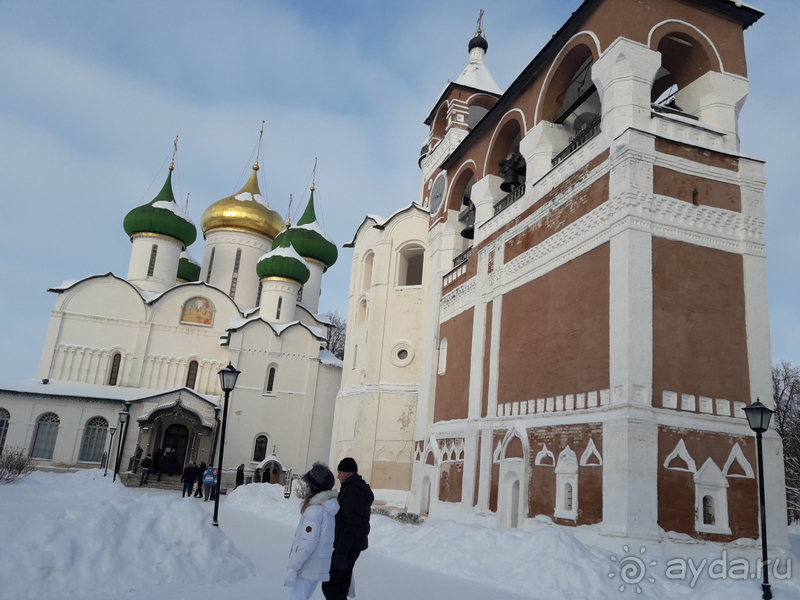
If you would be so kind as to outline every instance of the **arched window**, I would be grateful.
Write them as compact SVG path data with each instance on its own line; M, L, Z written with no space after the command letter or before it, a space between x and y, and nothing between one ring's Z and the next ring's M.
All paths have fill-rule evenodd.
M367 316L367 300L363 298L359 304L357 315L357 323L361 323L365 321Z
M565 483L564 500L564 505L563 509L566 511L572 511L573 501L573 489L571 483Z
M272 366L268 369L267 375L267 379L265 389L266 393L272 393L274 389L275 380L276 374L276 367Z
M447 356L448 342L447 338L443 338L440 342L439 350L438 367L438 374L441 375L445 374L446 370Z
M415 286L422 285L423 277L424 250L421 246L411 245L402 249L398 254L398 286Z
M60 422L60 418L54 413L49 412L41 415L37 421L30 453L31 458L45 459L48 460L52 459Z
M83 440L79 457L79 461L100 463L102 460L108 429L108 421L102 417L93 417L87 423L84 433Z
M156 262L158 246L155 243L153 246L152 244L150 259L149 263L147 276L149 277L153 276Z
M268 445L268 440L267 436L263 435L259 435L256 439L254 446L253 458L253 462L261 462L266 458L266 454Z
M211 254L210 255L207 274L206 279L206 283L209 283L212 271L214 261L215 253L215 248L212 248Z
M0 408L0 454L2 454L10 419L10 414L8 410L4 408Z
M709 49L697 37L685 31L660 29L654 36L653 43L657 42L656 50L661 54L661 66L655 76L651 92L651 101L667 109L688 113L689 117L697 108L697 99L690 94L685 94L681 92L707 72L720 69L718 63L710 56Z
M702 500L703 514L703 524L708 525L716 525L715 520L714 499L709 495L705 495Z
M241 255L241 249L238 249L236 253L234 266L229 294L232 300L233 298L234 300L238 279L238 274L240 265Z
M198 371L199 366L198 361L194 360L189 363L185 385L186 387L191 389L195 389L196 379Z
M371 288L372 282L372 276L374 256L373 252L369 252L365 258L364 258L362 270L362 282L361 291L365 291Z
M279 297L277 303L276 316L276 320L280 319L282 304L282 297Z
M113 386L117 385L121 361L121 353L115 353L112 358L110 371L109 372L108 385Z

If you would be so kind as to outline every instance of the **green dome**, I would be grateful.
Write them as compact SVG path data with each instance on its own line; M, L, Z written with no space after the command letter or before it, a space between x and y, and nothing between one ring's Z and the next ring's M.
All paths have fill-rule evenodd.
M327 269L335 263L338 257L338 250L335 244L324 235L317 222L314 208L313 185L309 202L303 214L295 226L284 229L275 239L275 244L286 238L302 257L316 260L324 264Z
M260 258L257 264L256 270L260 279L269 278L286 278L297 282L302 285L306 283L311 275L307 264L291 245L287 237L280 242L276 239L272 250Z
M177 274L177 278L189 282L195 282L199 280L201 267L191 256L185 249L181 254L178 266Z
M195 225L180 209L175 201L171 184L172 169L170 169L166 182L157 196L149 203L136 207L127 214L123 223L124 230L130 236L140 233L148 233L165 235L177 239L186 247L190 246L196 239L197 233Z

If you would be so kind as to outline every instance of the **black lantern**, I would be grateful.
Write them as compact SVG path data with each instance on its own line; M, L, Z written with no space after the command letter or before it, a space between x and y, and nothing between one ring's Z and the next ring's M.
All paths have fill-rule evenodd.
M219 375L222 389L224 392L229 393L233 390L240 372L233 367L230 362L228 366L219 371Z
M235 385L240 372L230 364L219 371L219 375L222 389L224 393L223 418L221 428L221 434L219 450L219 455L216 486L215 504L213 518L213 525L218 527L218 513L221 485L221 481L223 473L223 461L229 396Z
M768 408L758 400L750 406L743 409L746 414L750 428L757 433L762 433L767 432L771 418L774 411Z
M762 548L762 572L763 576L762 587L762 600L768 600L772 599L771 587L769 583L768 570L767 535L765 505L765 495L763 469L762 433L767 431L773 411L761 403L757 397L756 402L743 409L746 414L750 428L756 433L759 488L760 517Z

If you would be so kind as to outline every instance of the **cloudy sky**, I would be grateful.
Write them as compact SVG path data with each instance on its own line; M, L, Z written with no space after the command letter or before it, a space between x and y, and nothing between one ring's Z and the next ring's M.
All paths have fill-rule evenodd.
M110 272L126 276L131 246L121 224L129 209L153 198L164 182L175 135L180 136L174 183L197 225L207 205L238 190L250 171L262 119L265 123L261 177L262 194L285 216L290 195L306 200L314 161L318 157L317 197L325 230L340 245L349 241L366 213L388 215L419 197L420 173L416 162L427 131L423 121L448 79L456 79L468 61L467 48L480 8L486 8L484 27L490 46L486 64L504 90L581 2L572 0L406 2L332 1L275 2L266 0L101 2L0 0L0 205L3 211L0 245L0 382L35 377L55 296L45 290L69 279ZM800 271L800 209L792 182L797 172L798 127L792 107L799 106L800 2L765 0L756 4L768 14L746 32L751 87L740 121L742 152L767 160L767 242L773 357L800 363L800 313L797 309ZM346 313L350 250L343 249L338 263L325 276L320 309ZM198 261L202 256L202 238L189 249Z

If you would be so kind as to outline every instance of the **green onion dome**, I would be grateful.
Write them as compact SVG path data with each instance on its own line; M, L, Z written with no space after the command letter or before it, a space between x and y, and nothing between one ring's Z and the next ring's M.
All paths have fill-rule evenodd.
M317 221L314 208L314 187L312 184L309 202L303 214L295 226L284 229L275 239L276 245L280 240L287 239L302 257L318 261L324 264L326 269L334 265L338 257L338 250L335 244L324 234Z
M178 265L177 276L178 279L188 282L195 282L199 280L201 267L189 253L185 250L181 253Z
M260 279L271 278L281 278L293 280L302 285L306 283L310 276L310 271L306 262L291 245L288 239L285 235L282 241L275 240L272 250L261 257L257 264L256 271Z
M167 179L159 194L149 203L136 207L127 214L123 223L124 230L130 236L141 233L158 234L171 237L182 243L184 247L188 247L196 240L197 232L195 225L179 207L176 202L172 191L171 178L173 168L171 166Z

